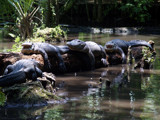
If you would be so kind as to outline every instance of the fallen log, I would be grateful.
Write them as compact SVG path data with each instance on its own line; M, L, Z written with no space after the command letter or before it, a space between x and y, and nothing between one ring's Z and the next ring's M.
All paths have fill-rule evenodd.
M91 65L87 57L89 57L86 54L82 53L79 54L75 53L70 53L62 55L63 58L67 69L67 72L73 72L85 70L90 70L91 66L89 65ZM3 75L5 69L8 65L13 64L17 61L21 59L34 59L39 62L40 66L40 69L43 71L45 71L43 58L40 54L24 55L21 53L0 53L0 75ZM52 66L51 72L54 73L59 73L61 72L58 67L59 67L56 57L49 57L49 60ZM98 68L102 66L102 62L97 58L95 67Z
M76 52L74 53L69 53L62 55L65 64L67 69L67 72L74 72L81 71L90 70L91 65L87 58L86 54L82 53L80 55ZM40 54L24 55L21 53L0 53L0 75L3 75L5 69L9 64L13 64L17 61L21 59L34 59L38 61L40 65L40 69L43 71L45 71L44 67L44 63L43 58ZM108 52L106 58L110 65L122 64L122 58L120 54L115 52ZM135 47L131 48L131 53L133 57L136 61L140 61L143 57L143 51L142 51L144 47ZM49 60L52 66L52 68L51 72L56 74L61 72L59 71L58 64L56 57L49 57ZM96 61L95 68L99 68L103 66L102 65L101 62L99 58L96 58ZM155 54L154 50L152 53L153 54ZM150 51L149 51L147 52L152 52ZM147 68L146 66L145 68Z

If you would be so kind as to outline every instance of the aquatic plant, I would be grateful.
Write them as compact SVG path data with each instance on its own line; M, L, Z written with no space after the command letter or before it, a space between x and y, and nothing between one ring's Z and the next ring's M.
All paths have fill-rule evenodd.
M155 53L154 52L156 51L149 51L151 50L147 47L144 47L142 50L143 57L142 60L143 64L143 68L152 68L153 66L153 64L155 60Z
M0 87L0 106L3 106L4 105L6 101L6 97L4 93L2 91Z

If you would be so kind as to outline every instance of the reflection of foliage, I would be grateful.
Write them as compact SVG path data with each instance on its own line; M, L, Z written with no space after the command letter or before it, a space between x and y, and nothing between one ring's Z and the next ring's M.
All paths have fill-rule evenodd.
M86 34L81 32L80 34L79 32L78 39L79 39L83 41L84 41L84 36L85 38Z
M1 91L1 87L0 89L0 106L3 106L6 100L6 97L5 94Z
M87 112L83 114L85 115L84 116L88 119L96 119L94 120L100 119L103 117L99 115L98 112L100 108L99 109L100 105L100 99L97 95L97 97L93 95L92 96L88 96L87 99L88 101L86 106L89 106L89 108Z
M62 120L62 117L61 108L58 106L54 107L53 108L53 109L46 110L44 117L45 120Z
M160 88L159 83L160 76L158 75L153 75L149 78L151 79L150 81L151 83L146 90L146 96L144 105L143 112L141 115L141 118L146 119L158 119L155 113L159 113L160 109L160 105L159 107L160 101L160 96L159 92Z

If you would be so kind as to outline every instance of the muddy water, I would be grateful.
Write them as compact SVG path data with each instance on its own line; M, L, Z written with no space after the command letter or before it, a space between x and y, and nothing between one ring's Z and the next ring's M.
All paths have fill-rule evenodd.
M139 70L141 69L134 70L132 66L125 65L109 66L111 67L97 69L93 71L89 71L72 73L67 73L63 75L56 76L57 81L56 86L59 88L56 94L67 100L66 104L52 105L43 107L23 108L12 108L0 109L0 119L13 119L17 120L17 119L56 120L113 120L127 120L150 119L155 119L159 120L160 116L160 53L160 36L146 35L135 35L121 36L99 35L88 35L82 34L80 35L72 35L73 38L78 37L85 40L92 40L102 44L109 40L116 38L127 40L135 39L154 40L156 45L157 56L152 70Z

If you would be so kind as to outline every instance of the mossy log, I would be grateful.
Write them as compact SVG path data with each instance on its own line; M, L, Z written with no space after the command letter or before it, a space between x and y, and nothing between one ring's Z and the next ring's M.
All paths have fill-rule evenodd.
M3 92L4 92L7 98L6 101L7 105L10 104L17 104L21 105L19 104L28 105L26 104L30 105L39 104L37 105L47 104L47 101L52 100L63 100L55 94L55 93L47 91L42 85L40 81L33 81L35 82L31 82L20 84L16 84L10 87L4 88L3 87Z
M0 95L5 95L5 99L1 100L0 98L0 107L2 104L2 106L6 105L7 106L12 105L21 106L25 106L27 105L32 106L36 105L40 106L45 105L49 102L47 101L52 101L53 104L55 100L56 104L59 100L59 102L63 102L64 100L59 97L55 94L55 88L54 90L55 84L55 77L52 73L48 73L44 72L42 78L38 78L38 81L36 81L26 80L26 83L16 84L13 85L8 87L4 87L0 89Z

